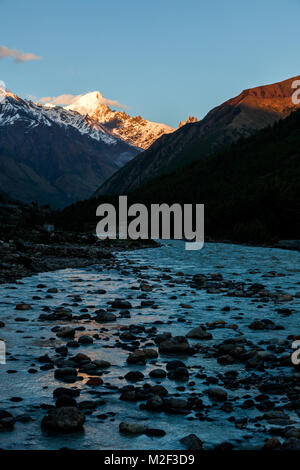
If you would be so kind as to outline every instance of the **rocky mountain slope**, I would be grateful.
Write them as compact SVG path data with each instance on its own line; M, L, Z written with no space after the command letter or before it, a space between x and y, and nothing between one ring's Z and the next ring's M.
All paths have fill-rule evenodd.
M161 202L197 203L205 203L205 234L220 239L228 239L238 241L273 242L279 239L300 241L300 108L285 119L275 123L273 127L266 128L245 139L241 139L227 149L183 168L177 169L171 174L161 176L148 182L133 193L130 203L138 202L148 204ZM281 246L299 249L299 242L294 241L287 244L282 242Z
M286 117L299 106L292 103L292 95L295 91L292 87L292 83L300 77L296 77L285 81L270 85L245 90L239 95L227 101L209 112L200 122L188 123L170 135L164 135L159 139L147 150L127 164L110 178L94 195L100 195L125 194L134 190L147 181L160 175L169 173L177 168L185 166L195 160L200 160L212 154L221 148L227 146L236 141L241 137L247 137L256 131L272 124L282 118Z
M65 110L71 110L88 116L99 123L115 136L119 137L128 143L134 146L146 149L156 140L164 134L172 133L175 129L164 124L149 121L139 116L132 117L123 111L112 110L110 107L103 103L103 96L100 92L96 91L78 97L71 105L65 106Z
M0 191L12 198L26 202L36 201L42 204L50 204L54 207L61 207L80 199L88 198L99 186L117 170L137 154L139 150L115 136L100 124L89 117L70 110L66 110L60 107L43 107L30 101L21 99L12 93L2 89L0 93Z

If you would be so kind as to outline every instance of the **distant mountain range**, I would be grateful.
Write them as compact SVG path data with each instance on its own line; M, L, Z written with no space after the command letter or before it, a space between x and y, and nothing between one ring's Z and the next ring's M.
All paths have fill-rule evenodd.
M98 122L113 135L118 137L132 145L146 150L156 140L164 134L172 133L175 129L164 124L149 121L139 116L132 117L123 111L112 110L110 107L103 103L104 99L102 94L98 91L94 91L84 95L80 95L73 101L71 105L65 106L66 110L76 111L81 114L86 115Z
M158 138L164 134L174 132L173 128L167 125L148 121L139 116L132 117L122 111L115 111L105 104L103 96L97 91L76 97L71 105L63 107L48 103L44 105L20 98L8 90L0 90L0 191L15 199L25 202L36 201L40 204L49 204L53 207L62 207L76 201L90 197L97 188L121 167L149 146Z
M45 105L22 99L8 91L0 91L0 192L13 199L29 203L36 200L39 204L49 204L56 209L87 198L92 196L126 194L134 191L149 181L188 166L195 161L203 161L220 150L228 147L242 137L247 137L289 115L299 107L292 102L292 83L300 76L275 84L249 89L213 109L200 121L191 116L185 121L181 121L177 130L165 125L148 121L140 117L132 117L124 112L115 111L105 104L101 93L96 92L80 95L67 107Z
M292 84L294 80L300 80L300 76L277 83L245 90L239 95L227 101L209 112L201 121L187 123L171 134L164 135L152 144L150 148L129 162L117 172L96 192L95 196L103 195L126 194L135 190L146 182L161 175L170 173L178 168L186 166L192 162L201 160L236 141L240 138L249 136L261 129L273 124L280 119L286 117L298 107L292 101L292 95L294 91Z
M9 91L0 90L0 190L12 198L27 202L36 201L41 204L50 204L54 207L62 207L78 200L87 198L108 178L125 163L138 154L141 150L130 145L111 133L108 129L88 116L59 107L44 107L27 100L23 100Z

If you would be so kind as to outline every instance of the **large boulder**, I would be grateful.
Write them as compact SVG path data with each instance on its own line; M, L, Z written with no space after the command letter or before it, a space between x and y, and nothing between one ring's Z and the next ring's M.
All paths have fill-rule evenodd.
M136 350L128 356L127 361L128 364L145 364L148 358L149 359L154 359L158 357L158 354L156 350L148 348L148 349L139 350L139 349Z
M23 311L30 310L32 309L31 305L24 303L20 303L15 306L15 310L19 310Z
M165 378L167 374L166 374L165 370L158 368L156 369L152 369L154 370L150 371L149 376L153 378L160 379Z
M168 373L168 378L171 380L188 380L189 378L189 372L187 368L185 367L179 367L179 368L172 370Z
M113 303L112 302L112 307L116 309L128 309L132 308L132 306L130 302L122 299L115 299Z
M164 402L164 409L168 412L176 414L186 414L188 411L188 404L187 400L178 398L171 398L169 399L165 399Z
M164 403L162 398L158 395L155 395L149 399L148 400L146 403L145 408L148 410L159 410L163 408Z
M300 251L300 240L280 240L275 246L279 248L294 250Z
M8 430L13 428L15 423L15 420L11 414L5 410L0 410L0 431Z
M74 329L71 327L64 327L60 329L56 334L59 338L74 338L75 333L75 329Z
M55 379L61 380L68 383L72 383L76 381L77 377L77 371L75 368L69 367L63 367L65 368L60 368L55 370L54 375Z
M97 313L96 320L96 321L100 323L111 322L116 321L117 319L116 315L110 312L100 312L102 313Z
M93 338L91 336L87 335L83 335L79 337L78 342L81 344L92 344L93 342Z
M208 279L207 276L206 276L202 274L197 274L193 276L192 280L192 284L197 286L199 288L205 287L207 283Z
M119 430L121 433L132 434L143 434L146 432L147 428L145 425L139 423L133 422L121 422L119 426Z
M80 390L72 389L61 387L59 387L53 391L53 396L54 398L58 398L62 396L68 396L74 398L79 397L80 395Z

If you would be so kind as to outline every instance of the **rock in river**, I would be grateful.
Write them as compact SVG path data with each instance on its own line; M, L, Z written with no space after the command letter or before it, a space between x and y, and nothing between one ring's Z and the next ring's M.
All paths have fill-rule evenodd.
M147 427L146 426L139 423L131 422L121 422L119 426L119 430L121 433L134 434L143 434L147 431Z
M159 344L159 351L162 353L172 353L187 354L191 353L192 348L190 346L187 340L184 336L175 336L177 337L172 337L163 341Z
M227 398L227 394L226 390L217 387L215 388L208 389L207 393L211 399L219 401L225 401Z
M31 305L24 303L19 303L21 304L17 304L15 308L16 310L20 310L24 311L26 310L30 310L32 309Z
M73 338L75 334L75 329L74 329L70 327L62 327L56 334L57 336L61 338Z
M189 451L202 450L203 442L194 434L190 434L181 439L180 441Z
M12 429L15 423L15 420L11 414L5 410L0 410L0 431L3 431L8 429Z

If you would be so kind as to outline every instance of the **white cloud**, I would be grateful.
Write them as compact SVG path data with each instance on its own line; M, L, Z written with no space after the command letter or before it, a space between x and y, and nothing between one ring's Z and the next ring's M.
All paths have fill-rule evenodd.
M73 104L76 99L78 95L67 94L63 94L56 97L47 96L45 97L40 98L39 102L40 101L43 103L51 104L59 106L64 106Z
M4 46L0 46L0 59L9 58L13 58L15 63L20 63L28 61L39 60L43 57L36 56L35 54L31 53L25 53L21 51L19 51L15 49L9 49L8 47Z

